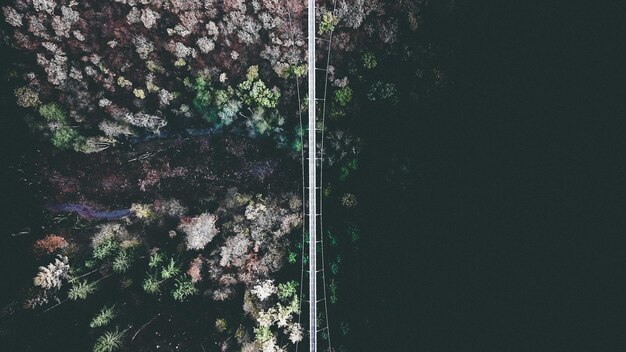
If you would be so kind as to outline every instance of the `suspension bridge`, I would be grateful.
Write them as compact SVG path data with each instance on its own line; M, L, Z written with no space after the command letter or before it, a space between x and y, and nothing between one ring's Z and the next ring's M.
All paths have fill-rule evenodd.
M328 307L326 293L326 279L324 267L324 252L322 210L322 170L324 151L323 146L326 109L326 95L328 87L328 76L333 34L333 30L317 35L316 14L320 16L326 12L334 13L336 6L336 0L329 3L313 0L307 0L307 15L306 19L307 35L307 78L308 88L307 101L308 111L307 128L304 127L300 82L299 78L295 77L299 107L298 111L301 129L307 131L307 144L304 143L304 132L301 136L302 178L303 216L306 220L303 228L302 245L302 266L300 291L301 313L303 303L308 301L308 330L309 343L308 351L317 352L319 347L326 351L332 351L328 315ZM292 41L295 42L291 13L288 10ZM318 334L323 335L324 346L318 346ZM307 283L303 278L308 275L308 290L306 297L304 288ZM324 64L322 68L317 66L318 55ZM308 271L305 267L304 261L305 255L308 259ZM318 46L326 46L318 54L316 50ZM302 324L302 313L298 317L298 322ZM297 342L295 351L300 351L300 346ZM324 78L320 85L316 84L320 78ZM319 70L324 75L317 76Z

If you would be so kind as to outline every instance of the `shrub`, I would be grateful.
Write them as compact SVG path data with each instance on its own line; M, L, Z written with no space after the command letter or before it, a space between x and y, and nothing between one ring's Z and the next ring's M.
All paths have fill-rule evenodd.
M334 279L330 279L329 291L330 295L330 302L333 304L337 303L338 300L337 295L337 285L335 280Z

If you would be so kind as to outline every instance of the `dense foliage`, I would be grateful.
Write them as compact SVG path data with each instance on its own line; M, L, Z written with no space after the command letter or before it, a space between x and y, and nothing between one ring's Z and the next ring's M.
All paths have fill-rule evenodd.
M306 336L298 321L302 303L296 278L308 259L304 251L300 166L306 128L297 116L308 109L300 90L305 72L304 4L300 1L126 0L102 1L16 0L2 8L8 28L2 32L6 40L25 60L13 66L14 97L36 139L47 141L34 162L38 167L28 180L39 186L49 212L32 248L38 265L32 284L19 299L24 310L43 313L82 308L87 313L79 323L87 327L93 351L152 350L157 346L171 350L207 348L224 351L283 351ZM351 218L359 203L348 182L359 166L360 139L350 134L350 125L359 122L360 107L365 101L395 105L401 97L397 86L377 71L386 57L375 51L361 51L360 45L390 46L398 41L398 18L386 15L391 7L374 0L341 1L318 12L318 35L333 35L331 64L325 72L328 81L327 101L318 111L325 116L323 150L325 173L321 192L332 210L350 220L337 222L326 231L329 305L340 303L342 254L357 247L360 232ZM398 5L415 31L419 24L419 4L405 0ZM339 320L341 334L348 334L348 322Z

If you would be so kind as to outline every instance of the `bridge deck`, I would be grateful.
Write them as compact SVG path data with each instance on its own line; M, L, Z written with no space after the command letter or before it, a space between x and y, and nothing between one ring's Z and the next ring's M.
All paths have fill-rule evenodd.
M317 185L316 144L316 99L315 40L316 35L315 20L315 11L316 7L315 0L308 0L308 92L308 181L309 241L309 351L313 352L317 351L317 328L316 324L317 312L317 264L316 251L317 239L316 216L317 208L316 189Z

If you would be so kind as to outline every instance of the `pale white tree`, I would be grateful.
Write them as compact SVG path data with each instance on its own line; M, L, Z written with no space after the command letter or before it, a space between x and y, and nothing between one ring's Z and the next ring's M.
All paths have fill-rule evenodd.
M186 234L186 245L189 250L201 250L220 232L216 225L218 218L215 214L204 213L196 217L185 219L179 224L178 229Z
M259 300L263 301L272 295L276 293L276 287L274 284L273 280L265 280L263 281L259 281L257 285L256 285L251 289L251 293L253 293Z
M49 14L53 14L56 6L56 4L54 0L32 0L33 6L36 11L45 12Z
M39 267L39 273L33 278L34 285L47 290L55 288L58 289L62 286L62 281L69 278L70 265L66 256L59 255L53 262L44 267L44 266Z
M2 7L6 22L10 25L14 27L21 27L23 23L23 15L17 12L14 8L9 6Z
M141 16L140 18L145 27L149 29L153 27L156 23L160 16L157 12L154 11L149 8L145 8L141 10Z

